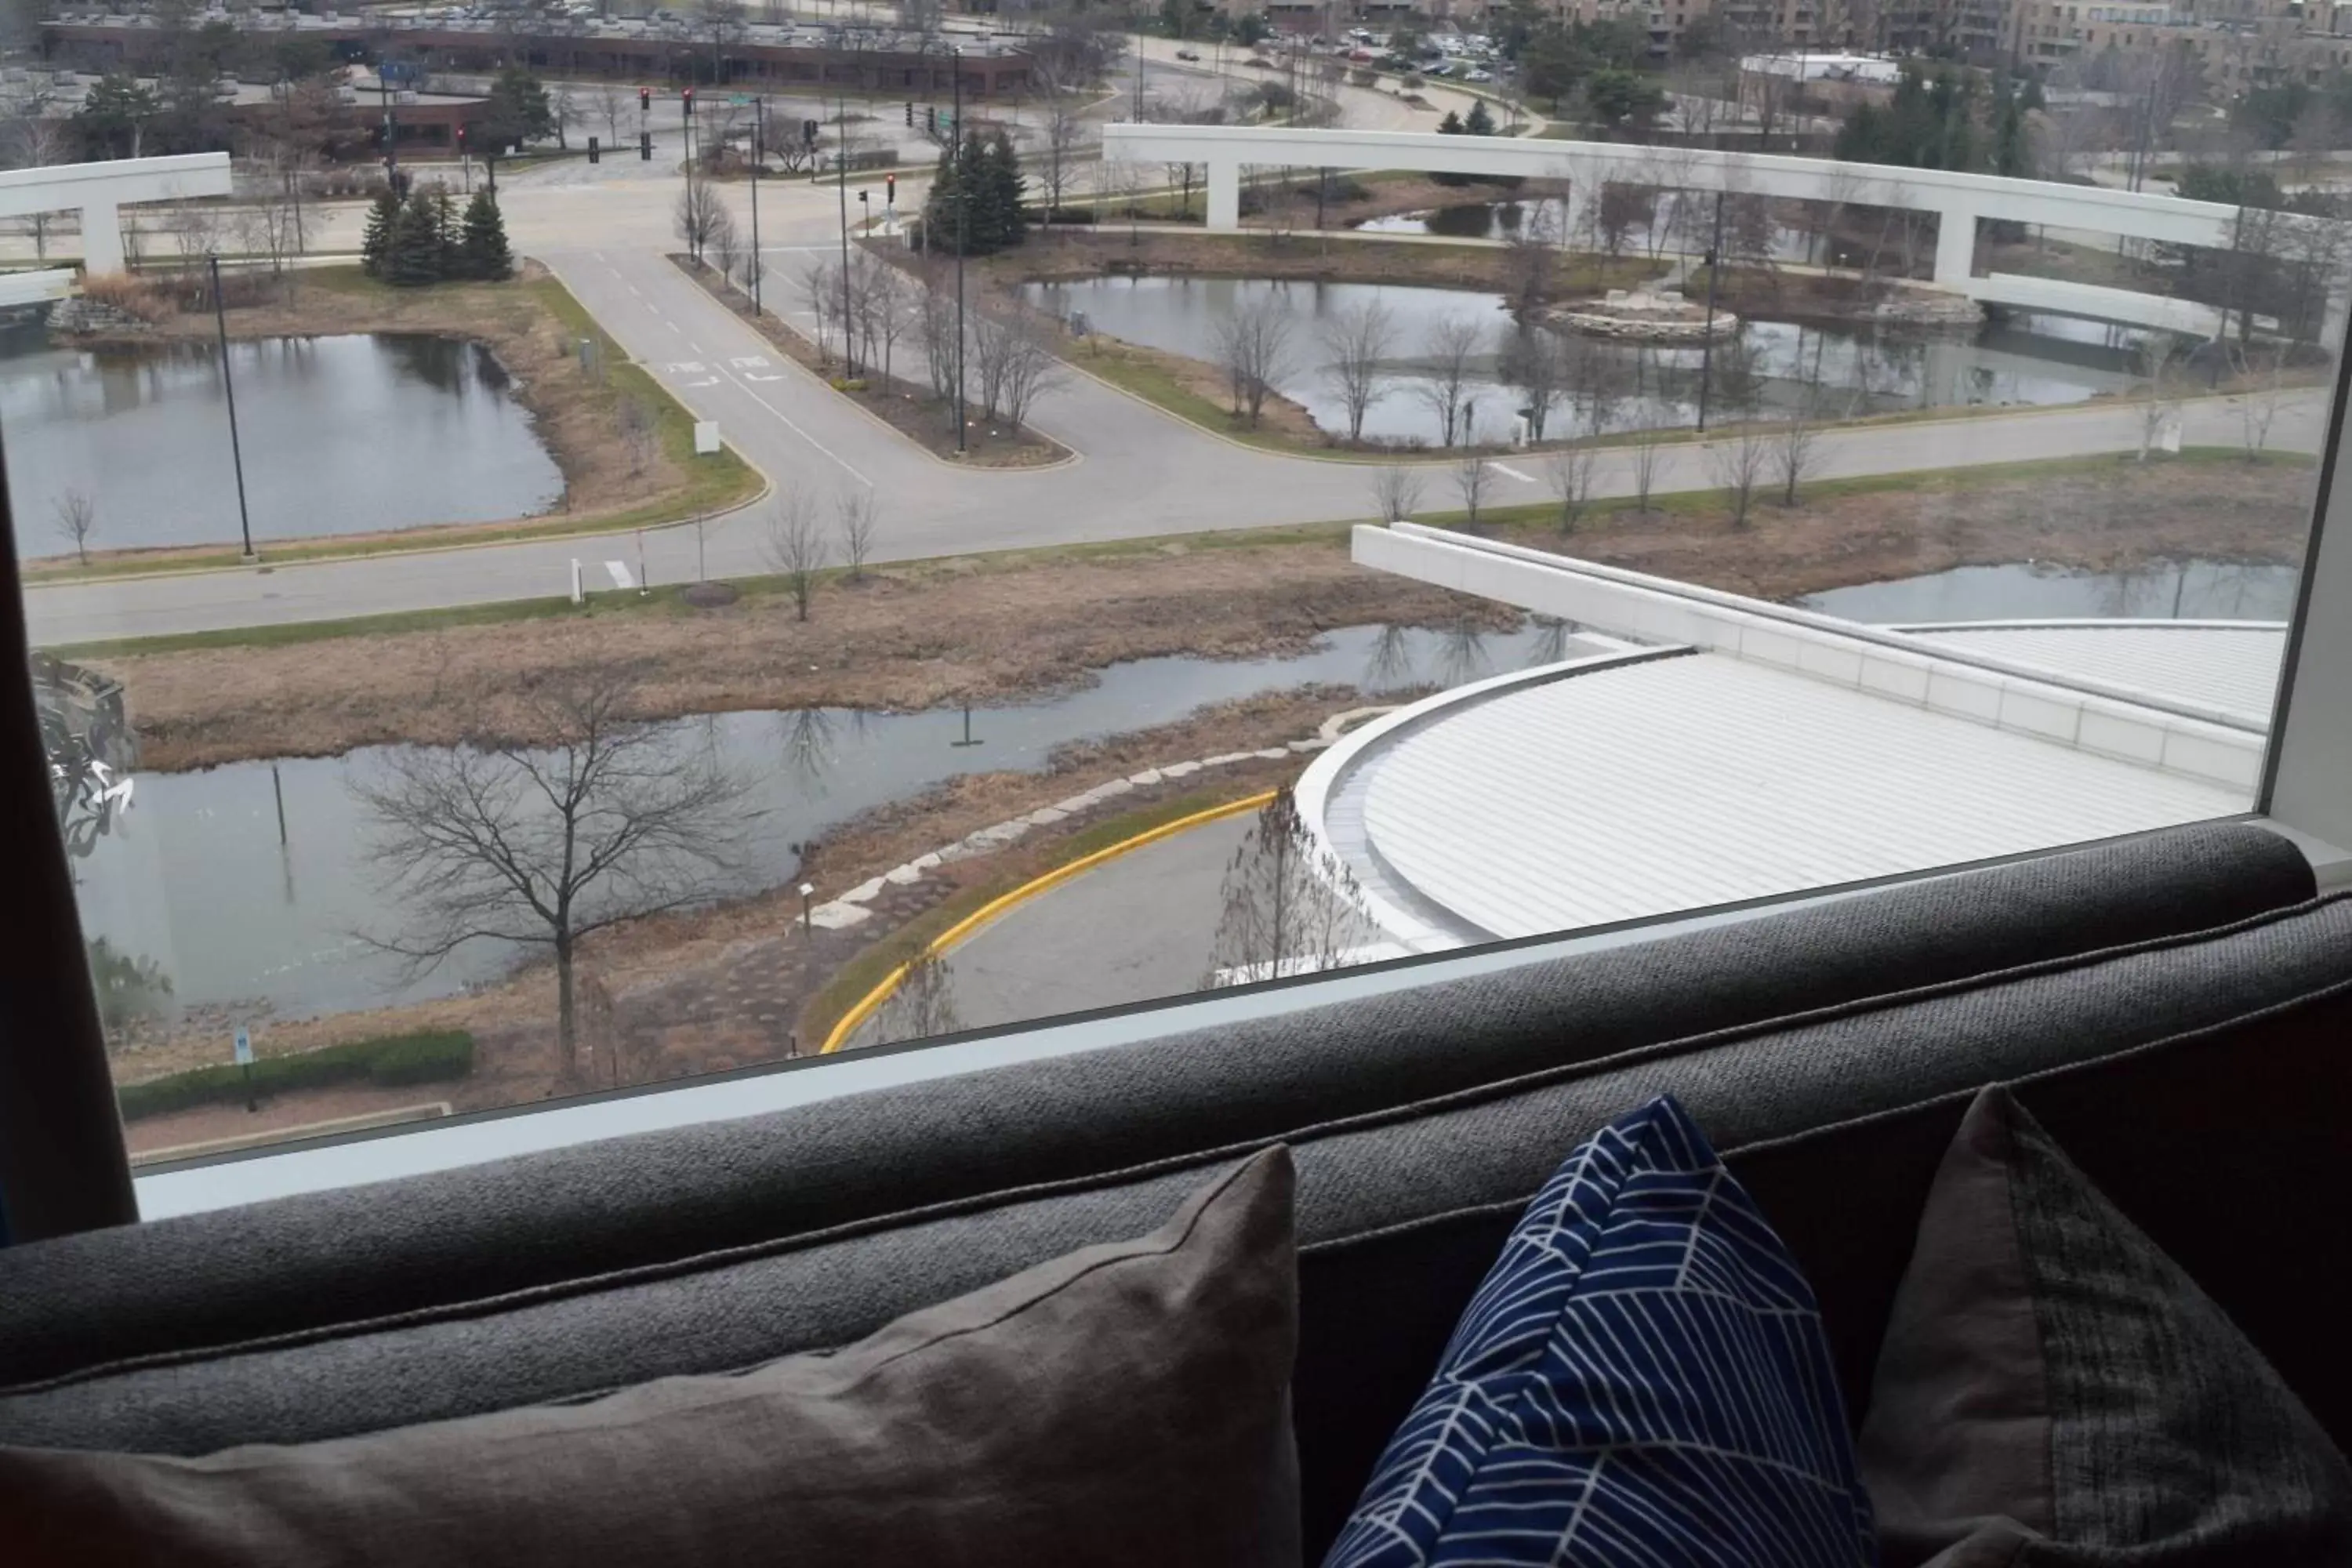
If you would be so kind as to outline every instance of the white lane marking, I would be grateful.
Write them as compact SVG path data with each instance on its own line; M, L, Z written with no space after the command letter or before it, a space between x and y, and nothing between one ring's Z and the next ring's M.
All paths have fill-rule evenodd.
M614 560L605 562L605 567L617 588L625 589L634 588L635 583L627 567L623 561Z
M664 368L672 374L699 374L707 368L700 361L694 362L670 362L665 364Z
M698 353L702 353L698 344L688 339L688 346L690 350Z
M644 298L643 293L634 282L628 282L627 286L631 293L640 299Z
M683 337L682 331L676 323L665 317L664 323L670 331Z
M1538 482L1534 477L1498 462L1490 462L1489 466L1496 472L1515 480L1531 484Z
M740 369L766 369L771 363L765 355L753 355L731 357L729 361L730 364Z

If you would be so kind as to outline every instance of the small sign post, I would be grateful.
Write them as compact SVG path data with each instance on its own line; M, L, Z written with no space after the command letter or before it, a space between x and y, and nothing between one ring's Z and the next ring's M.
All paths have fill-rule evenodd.
M236 1028L234 1038L234 1060L240 1068L247 1091L248 1112L257 1111L257 1100L251 1089L251 1070L253 1055L248 1026L240 1026Z
M698 419L693 426L694 448L697 455L715 455L721 449L718 421Z

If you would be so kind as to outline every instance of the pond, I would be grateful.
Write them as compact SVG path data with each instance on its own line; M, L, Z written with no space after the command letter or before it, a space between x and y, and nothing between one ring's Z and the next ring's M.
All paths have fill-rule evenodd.
M2095 573L2035 562L1959 567L1938 573L1832 589L1796 600L1799 605L1865 624L1899 625L1986 619L2035 620L2114 617L2285 621L2291 618L2301 572L2295 566L2194 558L2161 561L2126 572Z
M1162 277L1106 278L1025 286L1024 297L1060 316L1081 312L1093 328L1120 339L1213 363L1219 324L1262 300L1276 300L1290 321L1285 369L1274 379L1280 392L1305 406L1322 430L1344 435L1347 410L1317 338L1324 325L1357 305L1377 300L1396 326L1383 395L1368 410L1366 437L1398 444L1437 444L1443 432L1425 346L1437 325L1454 319L1480 324L1487 336L1472 394L1480 438L1504 440L1521 396L1500 380L1500 353L1516 329L1497 293L1417 286ZM1753 405L1765 416L1794 409L1811 395L1826 418L1939 406L2070 404L2128 390L2134 381L2129 346L2044 335L2035 319L2021 317L1968 338L1750 320L1743 331ZM1717 411L1725 406L1730 359L1724 349L1662 348L1577 340L1591 351L1595 381L1612 390L1598 407L1589 395L1553 411L1549 434L1694 426L1704 372Z
M229 348L252 532L256 542L516 517L544 510L561 499L564 481L494 355L478 344L421 334L357 334L233 342ZM69 552L57 521L58 502L70 493L87 497L94 509L93 550L238 542L241 535L226 410L216 354L211 345L181 343L86 350L45 347L0 358L0 423L20 551L33 556Z
M137 775L133 807L75 868L83 929L121 952L153 959L172 981L178 1006L263 1005L289 1017L447 995L505 973L516 953L491 942L469 944L431 974L415 979L359 933L394 934L398 910L384 907L368 855L368 825L352 786L383 779L395 749L370 747L338 757L236 763L190 773ZM799 846L866 810L907 799L967 772L1045 769L1057 746L1174 721L1203 705L1319 683L1384 691L1459 684L1486 675L1572 656L1578 649L1557 622L1504 633L1363 626L1335 630L1298 657L1228 661L1169 657L1109 666L1087 688L1032 703L972 710L968 747L960 710L877 716L841 709L737 712L678 720L660 728L677 746L707 747L752 787L744 810L758 813L736 879L712 894L749 893L787 882L798 868ZM1073 791L1103 781L1074 778Z

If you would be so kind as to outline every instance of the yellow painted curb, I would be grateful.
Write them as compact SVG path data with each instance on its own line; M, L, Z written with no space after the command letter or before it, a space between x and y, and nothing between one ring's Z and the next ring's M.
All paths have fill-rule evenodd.
M923 950L923 956L940 956L986 924L1017 906L1080 874L1139 848L1210 822L1263 807L1278 792L1268 790L1162 824L1050 870L991 901L934 938ZM847 1011L828 1035L818 1054L835 1054L866 1019L890 997L905 976L910 964L901 963Z

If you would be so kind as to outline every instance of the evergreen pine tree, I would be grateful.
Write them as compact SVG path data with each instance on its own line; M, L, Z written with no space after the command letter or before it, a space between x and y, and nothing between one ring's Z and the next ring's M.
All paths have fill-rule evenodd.
M996 209L1000 249L1016 247L1025 240L1027 225L1022 212L1026 184L1020 169L1018 156L1008 132L1000 127L991 142L984 168L990 205Z
M386 280L397 286L421 286L436 282L444 276L441 241L434 200L420 187L403 205L392 228L383 270Z
M363 272L370 277L382 277L402 205L396 193L388 187L378 194L371 207L362 234L362 262Z
M992 187L985 148L976 131L967 135L958 152L957 186L968 208L968 229L964 253L976 256L989 255L1004 247L1002 208Z
M458 276L459 272L463 235L456 205L446 186L436 186L433 196L432 210L438 252L438 278L447 279Z
M959 234L957 204L961 186L961 161L952 146L941 147L937 169L921 214L924 249L952 253L957 249Z
M1475 101L1467 118L1460 122L1463 133L1482 137L1494 135L1497 130L1496 123L1485 100L1481 99Z
M499 208L488 188L477 192L467 207L463 220L457 275L469 279L497 281L510 278L513 270L511 255Z

